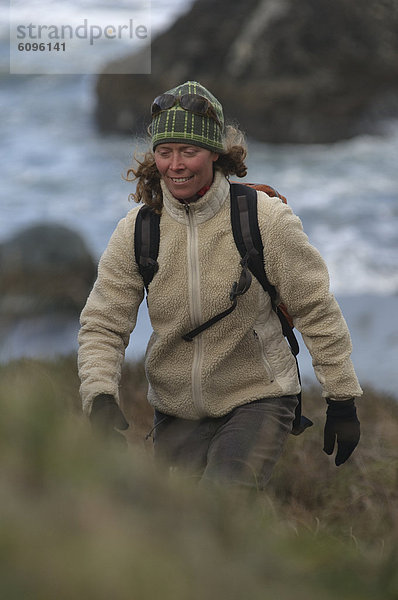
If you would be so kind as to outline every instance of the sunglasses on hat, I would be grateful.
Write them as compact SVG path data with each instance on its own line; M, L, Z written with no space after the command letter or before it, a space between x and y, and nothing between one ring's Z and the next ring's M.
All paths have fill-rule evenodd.
M202 96L194 94L185 94L180 96L176 96L166 93L155 98L152 104L151 109L152 118L162 111L167 110L174 106L177 103L185 110L199 115L212 117L220 127L222 130L222 126L213 106L208 99Z

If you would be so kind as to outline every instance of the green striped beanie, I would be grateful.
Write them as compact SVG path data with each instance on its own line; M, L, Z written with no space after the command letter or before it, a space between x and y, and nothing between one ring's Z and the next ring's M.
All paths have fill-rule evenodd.
M154 150L157 145L170 142L177 143L187 142L192 145L196 145L218 153L224 151L222 136L222 130L218 123L211 116L197 114L184 109L177 103L170 108L157 113L153 118L151 126L152 144ZM199 82L189 81L165 92L177 97L186 94L196 94L204 97L209 100L223 128L224 126L223 110L219 101L203 86Z

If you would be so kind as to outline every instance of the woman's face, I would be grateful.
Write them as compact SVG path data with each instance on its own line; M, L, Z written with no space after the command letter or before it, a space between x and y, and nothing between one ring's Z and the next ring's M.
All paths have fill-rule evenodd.
M165 143L157 146L154 153L157 168L165 182L166 186L175 198L183 200L191 198L201 189L205 186L210 186L213 180L213 164L217 159L219 155L206 149L196 146L183 143Z

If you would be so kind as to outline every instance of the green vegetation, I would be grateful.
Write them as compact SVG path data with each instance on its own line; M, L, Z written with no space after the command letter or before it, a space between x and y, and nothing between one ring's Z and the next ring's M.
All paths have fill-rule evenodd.
M57 362L19 361L0 368L0 597L9 600L109 600L141 600L145 599L180 600L225 599L247 600L396 600L398 596L398 401L368 390L358 405L362 428L362 442L348 463L338 468L321 450L325 407L316 388L305 393L305 412L316 424L299 438L291 437L266 493L247 498L229 490L206 491L175 475L167 476L153 465L150 440L144 441L153 417L145 401L145 382L142 364L127 365L122 379L122 396L126 415L134 423L129 434L131 444L126 452L107 446L94 435L81 413L74 356Z

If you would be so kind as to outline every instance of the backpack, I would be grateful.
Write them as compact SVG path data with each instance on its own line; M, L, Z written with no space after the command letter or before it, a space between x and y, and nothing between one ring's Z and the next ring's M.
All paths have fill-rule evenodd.
M216 315L198 327L182 336L185 341L190 342L198 335L232 312L236 307L238 297L242 295L249 289L253 274L263 288L270 296L272 307L278 316L282 327L282 331L288 342L296 362L299 381L301 381L297 358L299 351L299 346L293 330L293 322L287 311L286 307L281 303L277 303L277 293L275 288L269 281L264 266L264 249L258 223L257 212L257 190L264 191L268 196L278 198L283 202L287 203L286 197L282 196L273 188L264 184L244 184L232 182L230 186L231 218L231 224L234 240L241 257L242 272L238 282L234 282L230 294L231 306L223 312ZM149 206L145 205L140 208L137 217L135 227L134 246L135 258L147 292L149 285L158 269L157 259L159 250L160 232L160 215L155 213ZM301 391L298 395L298 403L291 434L297 435L313 424L310 420L301 415Z

